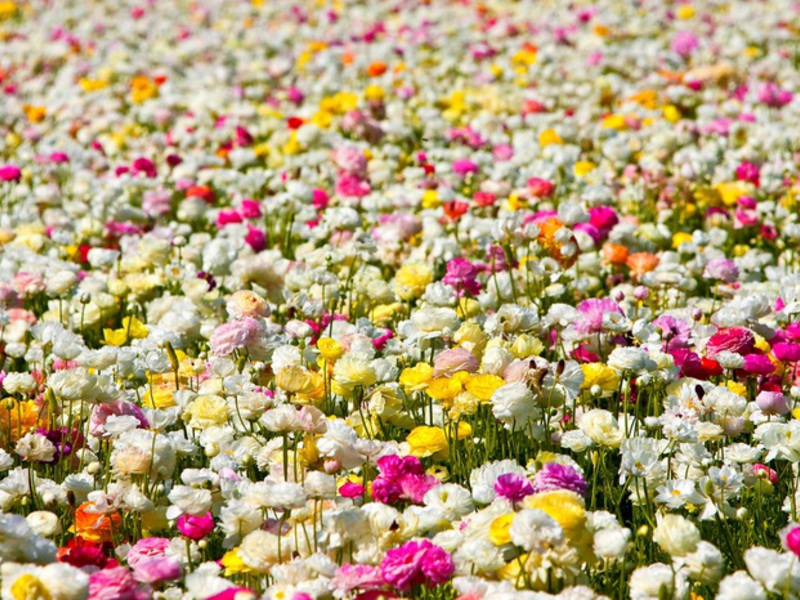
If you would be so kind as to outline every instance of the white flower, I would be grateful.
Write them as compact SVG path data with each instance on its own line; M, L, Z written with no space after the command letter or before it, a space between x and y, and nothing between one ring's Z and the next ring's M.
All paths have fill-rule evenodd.
M717 600L767 600L767 594L762 585L753 579L744 571L738 571L722 579L720 583L718 593L716 597Z
M711 543L701 540L698 544L695 551L682 557L678 562L686 568L689 577L706 585L712 585L719 581L724 569L724 559L718 548Z
M674 557L681 557L695 551L701 538L700 533L696 526L686 518L676 514L667 514L658 516L657 525L653 533L653 540L666 552Z
M476 502L483 504L489 504L495 499L496 493L494 489L494 484L499 476L508 473L513 473L521 476L525 476L525 469L519 465L516 461L507 459L508 460L497 461L484 464L472 470L469 479L473 497Z
M59 526L58 516L54 513L49 511L34 511L27 516L26 520L35 534L44 537L49 537L58 532Z
M211 508L212 502L211 492L206 489L197 489L182 485L178 485L173 488L168 495L168 498L172 504L168 510L167 514L168 518L176 518L181 514L187 514L197 516L205 515Z
M19 439L15 447L15 452L26 461L52 462L55 456L56 449L55 445L44 436L36 433L29 433Z
M624 437L624 433L619 429L617 421L609 411L602 409L593 409L581 415L577 423L580 430L596 444L613 448L619 447Z
M608 366L620 372L631 371L649 371L657 368L657 364L650 357L644 349L636 347L617 347L611 353L607 361Z
M538 412L533 394L526 384L519 382L504 385L495 390L491 397L492 411L494 416L503 422L507 427L515 429L524 429L529 419L533 418Z
M246 535L239 546L238 555L247 566L258 571L265 572L273 565L280 562L282 558L287 558L291 556L291 536L285 536L280 542L277 535L261 530L255 530Z
M435 486L424 495L423 502L426 507L434 508L441 512L444 519L450 522L455 521L464 516L473 512L474 508L471 495L469 491L463 487L455 484L445 484L443 485Z
M551 547L559 545L564 539L564 532L560 525L546 513L538 509L524 509L515 515L509 528L509 532L512 542L527 551L542 553Z
M674 575L672 568L662 563L655 563L650 565L637 568L630 577L630 594L631 600L657 600L664 597L671 598L683 598L682 588L686 586L680 575ZM666 591L666 596L662 596L662 589Z
M13 372L7 374L3 380L2 385L5 390L10 394L26 394L32 391L37 387L37 383L33 376L28 373L23 373Z

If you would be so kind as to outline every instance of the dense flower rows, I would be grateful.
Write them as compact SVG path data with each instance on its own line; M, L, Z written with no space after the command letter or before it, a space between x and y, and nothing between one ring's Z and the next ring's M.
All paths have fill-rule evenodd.
M406 598L452 600L800 598L800 99L800 7L790 0L703 1L323 0L76 1L2 0L0 18L0 594L12 600L130 599L299 600Z

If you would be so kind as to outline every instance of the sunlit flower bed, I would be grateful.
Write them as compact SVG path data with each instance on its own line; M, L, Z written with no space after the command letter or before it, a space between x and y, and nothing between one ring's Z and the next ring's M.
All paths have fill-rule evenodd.
M398 0L1 1L0 18L0 594L3 599L423 600L800 598L800 181L800 7L789 0L684 2L601 0L595 2Z

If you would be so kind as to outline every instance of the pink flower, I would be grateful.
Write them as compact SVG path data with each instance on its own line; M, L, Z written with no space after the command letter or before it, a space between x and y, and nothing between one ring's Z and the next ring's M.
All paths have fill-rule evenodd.
M358 179L362 179L366 176L367 170L367 161L363 151L355 146L345 146L336 149L333 155L333 159L338 168L345 173L354 176Z
M202 539L212 532L215 526L212 514L210 512L205 515L201 516L186 515L186 514L180 516L177 521L176 526L179 532L186 537L192 540L198 540Z
M452 163L452 168L453 172L463 177L470 173L477 173L479 169L477 164L467 159L458 159Z
M776 84L772 82L765 82L758 88L757 95L759 102L774 108L780 108L792 102L793 96L790 91L782 89Z
M255 592L246 587L233 586L209 597L205 600L255 600L259 597Z
M258 201L251 199L243 199L238 208L238 212L244 219L254 219L262 216L261 206Z
M612 208L604 206L590 207L588 210L590 217L589 225L590 224L597 228L603 238L607 237L611 231L619 222L619 218L616 212Z
M588 487L586 481L572 466L553 462L549 462L544 464L542 468L536 474L534 478L533 487L536 493L554 490L568 490L585 497Z
M140 428L149 428L149 423L142 410L134 404L123 400L113 400L115 401L105 403L95 404L92 410L90 421L90 434L96 437L101 438L106 437L105 423L110 416L120 416L127 415L132 416L138 420Z
M418 541L410 541L397 548L388 551L381 562L380 569L384 580L402 592L410 591L413 586L441 584L448 580L455 570L455 566L451 556L445 550L426 539Z
M361 485L353 482L347 482L339 487L339 493L342 497L349 498L354 498L363 496L365 488Z
M318 209L322 209L326 207L330 200L328 195L323 189L315 188L312 193L313 197L312 205Z
M579 333L584 335L598 333L604 330L602 324L604 313L613 313L622 314L622 311L617 303L608 298L592 299L585 300L578 304L577 309L579 316L577 321L574 326L575 330Z
M706 356L713 357L721 351L729 351L744 355L752 353L755 347L755 338L753 333L748 329L741 327L731 327L719 331L710 337L706 345Z
M343 564L336 572L331 581L332 587L339 592L347 593L357 589L362 590L380 589L386 585L379 567L361 564Z
M254 252L262 252L266 247L266 233L257 227L248 226L248 232L245 238L245 242L252 248Z
M694 33L687 31L676 32L670 46L670 50L675 53L684 58L689 57L693 52L699 48L699 41L697 37Z
M362 197L368 194L371 190L369 183L350 173L344 173L338 178L335 188L337 195L345 197Z
M152 217L162 216L170 212L172 205L172 193L163 189L146 191L143 196L142 203L142 208L146 215Z
M741 162L736 170L736 175L738 180L752 182L755 186L759 186L760 172L758 165L748 162Z
M534 493L534 488L530 481L524 476L514 473L506 473L499 476L494 483L493 487L497 495L514 503L520 502L526 497Z
M215 355L220 356L226 356L230 354L235 350L246 346L254 342L264 331L263 326L257 321L249 317L243 318L219 325L212 334L210 345Z
M744 365L743 370L749 374L769 375L774 372L775 367L767 355L752 353L744 356Z
M218 228L222 228L226 225L233 223L241 223L243 219L237 211L233 210L222 210L217 214L216 224Z
M456 373L461 371L465 371L469 373L475 373L479 367L479 361L471 352L463 347L442 351L436 358L434 362L434 377L450 377Z
M477 267L467 260L463 258L456 258L451 260L447 263L445 276L442 279L442 283L453 287L457 292L459 296L469 294L473 296L478 294L481 289L481 285L476 279L478 272Z
M20 181L21 177L21 170L18 166L9 164L7 165L0 166L0 181L9 182L16 182Z
M151 595L149 586L140 585L134 578L130 570L125 567L116 567L118 568L105 569L94 572L89 577L89 600L148 600Z
M178 579L182 576L182 569L180 564L175 558L163 556L163 557L145 559L141 561L133 569L134 578L138 581L149 584L155 584L160 582Z
M787 549L800 558L800 527L794 527L787 532L784 539L784 544Z
M713 258L707 262L704 269L703 278L717 280L727 283L735 282L739 276L739 269L735 263L731 260L726 258Z
M782 362L788 362L793 363L800 362L800 344L787 342L777 342L772 347L772 352L776 359Z
M765 415L784 415L790 411L789 399L779 392L767 391L763 391L758 394L755 400L757 406Z

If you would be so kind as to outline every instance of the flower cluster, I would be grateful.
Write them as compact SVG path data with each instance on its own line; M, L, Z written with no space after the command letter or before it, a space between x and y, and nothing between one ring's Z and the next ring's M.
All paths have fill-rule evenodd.
M800 598L800 179L798 7L790 0L553 2L408 0L94 1L0 0L0 596L16 600L194 599L201 600L298 600L711 599Z

